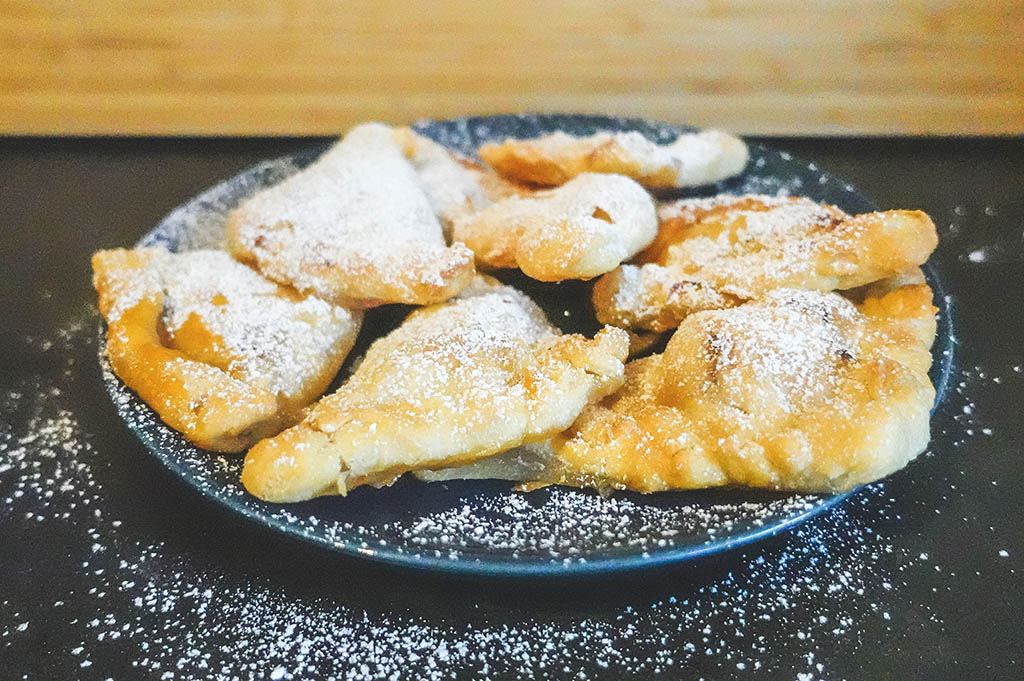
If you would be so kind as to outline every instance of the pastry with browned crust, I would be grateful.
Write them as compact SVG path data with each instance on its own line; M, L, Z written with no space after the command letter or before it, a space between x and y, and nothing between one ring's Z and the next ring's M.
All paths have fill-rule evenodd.
M159 248L99 251L93 255L94 284L98 293L100 310L107 321L106 353L114 373L156 411L162 420L199 446L216 451L237 452L295 422L303 409L326 389L353 345L362 315L271 282L221 251L194 251L175 254Z
M622 175L586 173L578 176L562 186L523 197L513 196L456 220L453 229L453 238L466 244L475 254L478 266L492 268L519 268L528 276L543 281L556 281L568 279L589 279L610 271L648 245L656 237L658 226L655 205L649 194L636 182Z
M924 283L899 287L879 297L867 296L860 306L837 294L777 288L758 300L730 309L699 312L684 319L663 353L628 363L625 386L599 404L586 408L572 428L552 440L555 455L541 481L649 492L730 485L814 492L841 492L897 471L926 448L929 438L929 414L936 393L928 378L936 322L931 290Z
M692 312L738 306L775 288L788 287L827 291L859 287L924 263L937 244L935 226L927 215L919 211L897 210L849 216L838 208L795 197L743 196L721 196L704 199L690 199L667 204L659 209L660 224L657 239L637 258L602 277L595 285L592 299L599 321L635 330L662 331L675 327Z
M309 167L245 200L229 217L227 231L232 254L272 279L346 307L363 308L392 302L427 304L448 300L468 284L474 273L472 254L463 244L447 245L439 222L414 170L396 141L393 129L374 123L357 126Z
M480 157L503 174L516 180L544 185L560 185L584 173L615 173L625 175L650 188L691 187L718 182L742 172L748 160L748 152L745 142L718 129L682 134L671 144L656 144L637 132L600 132L588 137L579 137L559 132L532 139L507 139L499 144L485 144L479 148Z
M252 494L267 501L292 502L330 494L342 494L362 484L387 485L405 472L469 463L530 442L545 440L570 425L585 406L612 392L621 384L628 340L622 329L604 329L592 341L580 335L560 335L530 298L483 275L453 301L414 311L399 328L374 342L347 383L315 405L300 424L254 446L246 457L241 481Z

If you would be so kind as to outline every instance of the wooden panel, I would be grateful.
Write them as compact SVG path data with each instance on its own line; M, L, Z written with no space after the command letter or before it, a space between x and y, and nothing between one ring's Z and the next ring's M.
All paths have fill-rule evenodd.
M407 121L421 117L527 110L605 112L724 127L754 134L1024 133L1024 1L761 0L662 3L595 1L409 3L405 2L347 3L334 0L225 0L136 2L115 0L0 0L0 132L20 134L334 134L361 120Z

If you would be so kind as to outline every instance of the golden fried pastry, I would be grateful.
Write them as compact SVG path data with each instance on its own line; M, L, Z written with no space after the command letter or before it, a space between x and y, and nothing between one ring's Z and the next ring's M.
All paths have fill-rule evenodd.
M481 275L469 288L451 302L414 311L398 329L374 342L350 379L336 392L317 403L300 424L254 446L246 457L241 482L256 497L275 502L298 501L321 495L342 494L362 484L387 485L405 472L471 462L530 442L546 439L569 426L584 406L612 392L621 384L628 340L622 329L604 329L592 341L578 335L561 336L526 295Z
M929 413L936 394L928 378L936 321L928 285L909 285L866 300L858 306L838 294L781 288L768 292L763 299L730 309L693 313L678 327L664 353L628 363L624 388L602 402L586 408L572 428L552 440L557 459L545 481L605 488L627 488L644 492L732 485L814 492L842 491L878 479L904 466L928 445Z
M232 254L272 279L347 307L368 307L391 302L426 304L447 300L469 284L474 272L472 253L462 245L447 246L440 225L413 168L395 140L392 128L379 124L365 124L356 127L308 168L244 201L230 216L227 229Z
M676 327L688 315L696 311L734 307L775 288L788 287L825 291L856 288L924 263L937 244L935 226L927 215L919 211L898 210L848 216L836 207L818 204L802 197L726 196L678 201L659 208L660 230L654 242L631 263L620 267L601 278L594 287L593 302L599 321L636 330L662 331Z
M442 224L446 239L452 241L452 226L458 218L471 215L503 199L513 196L523 196L531 194L534 190L506 179L490 168L460 155L429 138L418 134L407 126L394 129L394 138L416 171L422 187Z
M532 139L506 139L502 144L485 144L479 148L480 157L503 174L517 180L545 185L560 185L583 173L615 173L625 175L648 187L656 188L697 186L717 182L742 172L748 160L748 151L745 143L738 138L717 129L691 133L683 133L671 144L656 144L637 132L601 132L588 137L578 137L559 132Z
M529 197L511 197L455 221L453 229L453 238L466 244L475 254L478 265L494 268L518 267L528 276L543 281L555 281L567 279L588 279L610 271L648 245L657 233L658 225L655 206L649 194L634 181L621 175L586 173L557 188L536 193Z
M112 370L172 427L203 448L226 452L240 451L299 419L299 412L325 390L353 345L362 315L273 283L221 251L195 251L173 254L158 248L99 251L93 255L94 284L99 296L99 307L108 324L106 351Z

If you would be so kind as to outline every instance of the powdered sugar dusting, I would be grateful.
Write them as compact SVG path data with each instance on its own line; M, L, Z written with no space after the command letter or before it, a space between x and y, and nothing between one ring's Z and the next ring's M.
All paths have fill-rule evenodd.
M378 124L358 125L303 172L247 198L232 215L232 248L259 264L260 271L274 279L331 300L384 300L414 302L417 286L444 287L456 273L472 268L472 253L462 245L448 247L427 195L423 192L413 167L404 157L389 127Z
M690 220L694 219L698 211L706 211L745 200L754 199L769 208L776 208L793 204L793 199L787 196L773 196L762 194L748 194L738 195L722 193L712 196L696 197L661 203L658 208L658 217L660 221L679 218Z
M765 249L785 250L788 257L779 259L778 267L799 266L812 245L804 242L847 216L843 211L805 198L777 197L762 195L720 195L714 197L682 200L659 206L659 220L680 219L689 222L701 222L705 212L720 207L734 206L725 215L727 228L715 236L696 236L686 239L671 250L690 267L700 268L714 263L724 267L729 263L715 261L757 253ZM781 271L774 276L785 276Z
M513 557L546 555L566 563L587 561L581 550L581 538L588 544L587 553L646 552L676 545L676 536L706 533L706 543L711 544L719 537L763 527L781 513L800 513L814 510L817 497L781 497L766 501L671 505L652 504L625 497L603 497L564 488L554 488L547 492L543 504L525 494L499 495L472 503L465 503L420 520L416 524L394 527L399 537L413 545L448 554L506 552ZM534 531L539 525L546 528L544 532Z
M694 545L710 545L725 537L757 531L816 510L820 497L795 495L761 495L763 499L725 494L721 503L707 502L708 495L662 495L644 503L622 499L604 500L590 491L547 489L524 496L509 489L507 482L489 486L485 495L460 496L458 504L438 519L420 516L408 489L423 484L405 480L386 490L358 490L346 500L323 499L296 505L268 505L249 496L238 482L241 462L237 457L218 457L194 447L165 425L108 373L107 386L113 389L120 416L183 469L189 482L224 502L328 546L342 546L356 551L383 550L392 557L411 564L441 562L456 564L481 558L495 560L494 550L509 560L527 560L537 568L549 564L585 564L590 559L671 551ZM384 497L393 505L390 513L367 517L359 511L361 503ZM501 528L500 533L475 532L477 526ZM553 534L553 523L563 528Z
M95 380L78 366L93 359L94 315L49 337L30 341L46 375L3 386L0 405L0 526L21 544L12 564L42 568L10 570L0 601L0 659L15 678L277 680L287 679L514 678L778 678L814 681L857 677L859 662L877 654L878 641L895 650L949 641L947 627L935 609L946 593L966 589L968 575L954 574L941 557L964 553L950 541L924 547L913 529L933 514L966 509L961 488L912 471L898 483L945 489L940 498L922 494L911 519L883 485L874 485L775 542L755 546L719 568L691 564L660 579L656 573L636 573L616 582L561 583L548 592L540 585L434 581L415 572L377 573L373 566L339 562L263 533L248 533L217 513L188 514L189 493L182 488L151 495L123 484L126 462L142 460L142 452L114 434L97 443L98 433L117 430L116 420L99 419L82 396L95 393ZM1020 391L1023 369L974 367L961 372L955 395L935 419L936 446L955 439L966 463L992 433L972 395L981 382ZM235 460L181 448L172 432L149 433L181 459L184 471L207 471L193 483L241 499ZM419 514L433 521L419 530L402 523L409 537L427 537L423 555L463 548L455 531L442 541L445 526L464 527L471 537L505 529L495 521L478 533L475 516L456 504ZM511 133L505 125L555 126L561 117L498 117L422 127L470 152L480 136ZM754 169L729 189L734 192L793 193L802 183L796 160L769 159L780 174L758 173L769 153L756 145ZM1013 572L1015 552L964 510L961 537L985 536L1001 570ZM635 512L630 505L657 501L612 496L618 516L604 516L614 536L618 522L629 528L619 539L630 542L641 528L620 519ZM26 537L61 537L67 550L42 555ZM645 123L644 133L664 143L674 138L676 128ZM310 535L325 522L311 514L292 518ZM181 538L177 512L203 526ZM584 512L602 504L601 498L567 489L569 498L582 493ZM367 534L362 549L367 553L390 548ZM175 235L183 223L166 224L149 239ZM55 578L49 592L38 587L44 569ZM144 481L167 484L170 479L150 473ZM124 391L117 397L122 409L134 398ZM527 501L544 497L509 495L512 500ZM164 509L171 520L152 522ZM41 655L43 636L53 644ZM420 485L417 494L438 488Z
M730 221L741 221L742 227L735 233L738 243L755 242L760 245L773 246L808 234L813 230L847 216L843 211L805 198L748 194L738 195L723 194L710 197L682 200L659 205L658 220L680 219L691 221L698 219L699 213L720 207L750 202L755 203L754 209L729 211Z
M336 347L346 338L351 338L359 322L350 311L312 296L294 296L219 250L197 250L174 254L154 249L148 263L141 269L111 270L105 280L114 300L107 318L113 322L147 295L161 294L164 305L162 318L172 346L176 335L190 319L198 319L206 329L217 337L228 373L243 382L291 397L300 393L312 376L318 375L325 359L337 354Z
M767 388L786 412L802 410L811 400L830 393L838 388L835 366L838 362L856 359L860 342L861 316L851 302L835 294L793 289L777 289L766 294L762 302L740 306L729 311L728 316L707 318L704 324L709 342L706 346L707 359L721 375L737 364L737 358L742 358L743 366L753 372L755 384Z
M4 523L47 533L60 532L89 556L61 568L74 576L76 587L30 605L17 589L1 596L0 657L20 661L8 669L29 668L40 658L26 654L37 631L59 632L67 647L50 650L48 668L72 679L120 679L112 660L131 665L131 678L240 680L332 677L356 680L403 678L414 668L420 678L440 680L465 675L481 678L587 679L628 674L671 675L684 670L719 669L717 679L756 671L814 679L831 677L832 667L867 639L884 636L895 642L908 633L908 619L940 632L943 626L926 603L908 600L908 584L951 576L934 554L904 545L891 532L901 525L883 485L873 485L832 513L794 531L784 542L750 551L734 568L693 586L680 573L667 587L615 599L595 611L585 603L606 597L588 591L577 613L534 613L527 622L508 617L522 597L518 588L489 587L479 609L459 615L405 607L390 596L411 578L402 574L381 593L359 595L362 582L305 593L285 585L287 571L223 571L216 561L183 556L180 540L164 541L125 509L116 461L127 452L101 451L80 412L82 391L91 382L78 371L80 349L89 345L91 318L36 343L54 358L52 375L16 385L0 396L0 415L17 427L0 431L0 516ZM566 555L583 534L603 532L609 545L655 550L695 524L708 523L727 532L731 519L770 507L758 502L652 506L629 497L602 497L558 488L540 505L529 495L508 494L468 501L399 526L400 535L426 552L463 552L474 543L489 551L516 546L527 552ZM976 367L962 374L965 386L991 375ZM265 547L240 549L245 558L265 560ZM550 531L532 535L524 525L540 519ZM438 588L413 577L417 594ZM946 425L958 430L983 427L976 422ZM366 549L381 548L367 528ZM213 468L230 468L230 459L218 459ZM965 414L962 401L949 408Z

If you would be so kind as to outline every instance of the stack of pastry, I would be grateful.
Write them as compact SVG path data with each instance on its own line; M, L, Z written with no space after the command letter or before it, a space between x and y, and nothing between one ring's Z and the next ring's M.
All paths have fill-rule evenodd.
M742 140L718 131L682 134L673 144L655 144L636 133L563 134L484 145L472 161L407 128L368 124L356 127L311 166L243 201L227 219L229 251L113 250L94 254L94 280L107 326L107 354L114 372L170 425L199 446L220 452L245 452L241 482L257 498L290 503L366 485L383 486L410 472L426 480L498 476L530 487L559 484L649 492L728 485L809 491L843 491L899 469L927 446L933 390L928 378L936 312L920 269L937 243L934 224L918 210L853 215L803 198L725 195L658 204L650 190L706 185L743 172L748 156ZM525 294L481 272L511 268L542 282L592 279L592 307L604 328L592 338L559 332ZM354 344L365 309L396 303L418 306L395 331L374 340L352 373L334 393L321 397ZM629 360L659 341L668 342L663 352Z

